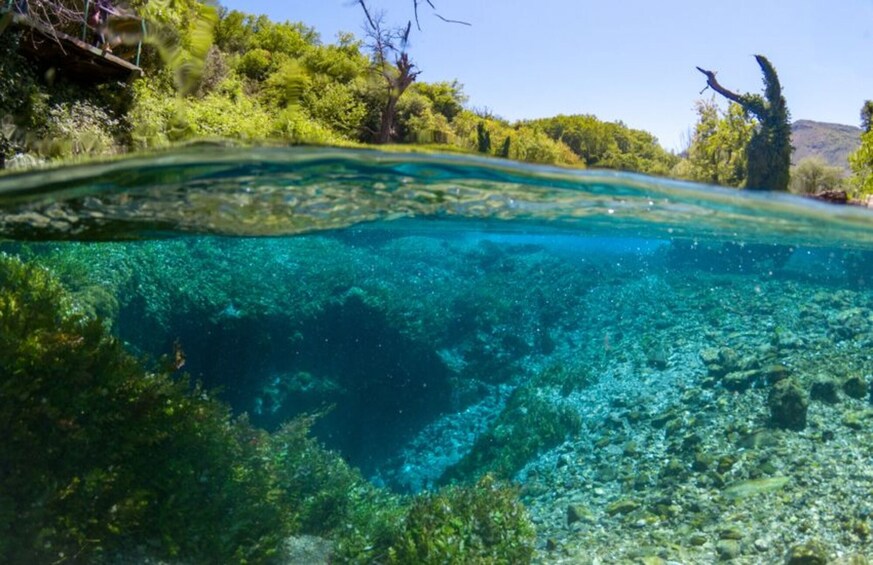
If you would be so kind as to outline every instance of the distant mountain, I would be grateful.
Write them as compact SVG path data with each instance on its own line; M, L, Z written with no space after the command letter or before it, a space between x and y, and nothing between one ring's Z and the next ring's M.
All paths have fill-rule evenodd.
M848 156L860 146L861 128L848 125L819 122L808 120L797 120L792 125L792 143L795 148L792 157L792 165L807 157L818 156L830 165L844 169L847 175L851 173L848 163Z

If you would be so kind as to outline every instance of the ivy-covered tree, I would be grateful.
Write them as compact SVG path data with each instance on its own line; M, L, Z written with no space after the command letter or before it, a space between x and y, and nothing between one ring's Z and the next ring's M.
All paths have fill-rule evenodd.
M717 80L715 72L696 67L707 77L707 85L725 98L740 105L744 111L757 119L758 125L746 147L747 163L746 188L784 191L788 190L791 153L793 149L791 145L790 116L777 74L771 63L762 54L755 57L763 73L764 95L756 94L738 94L721 86Z

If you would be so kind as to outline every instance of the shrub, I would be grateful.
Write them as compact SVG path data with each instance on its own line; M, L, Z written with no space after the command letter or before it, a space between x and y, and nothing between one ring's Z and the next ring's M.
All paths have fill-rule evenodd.
M534 529L523 506L518 502L514 488L499 485L491 476L485 476L474 486L448 488L439 493L420 496L413 502L400 531L388 550L388 562L403 564L484 563L530 563L533 553Z
M43 140L37 143L38 152L48 158L64 158L80 156L97 156L115 153L119 150L111 131L119 127L120 122L105 109L88 101L80 100L73 102L61 102L50 107Z
M267 76L273 64L271 53L264 49L251 49L239 58L236 70L241 74L253 80L264 80Z
M796 166L791 169L789 187L790 191L797 194L811 194L838 189L843 185L842 170L838 167L829 166L821 157L809 157L800 161Z
M334 131L350 139L357 139L361 131L367 112L366 106L350 85L319 80L315 80L312 85L303 96L303 105L314 119L324 124Z

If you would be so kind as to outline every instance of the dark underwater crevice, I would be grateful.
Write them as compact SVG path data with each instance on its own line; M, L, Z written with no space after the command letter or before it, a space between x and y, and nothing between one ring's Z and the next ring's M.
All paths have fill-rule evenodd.
M218 393L238 413L247 412L253 424L269 430L278 429L283 423L303 413L322 412L312 432L328 447L339 451L348 462L366 472L390 456L426 424L451 407L451 371L431 346L406 336L362 291L353 289L329 301L317 312L302 321L280 316L251 317L230 307L217 315L183 311L172 313L164 325L148 315L142 298L131 299L120 311L117 326L118 335L135 349L156 359L173 351L177 342L185 356L183 371Z

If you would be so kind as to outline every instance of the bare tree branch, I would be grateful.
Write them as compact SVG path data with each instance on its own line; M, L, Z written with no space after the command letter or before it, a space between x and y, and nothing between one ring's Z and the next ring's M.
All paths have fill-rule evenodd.
M707 77L707 85L718 93L728 99L741 105L745 105L745 102L741 96L721 86L719 82L717 81L715 72L703 69L700 67L695 67Z
M434 13L434 16L447 23L463 25L468 26L472 26L472 23L460 20L449 19L444 17L437 13Z
M457 24L471 26L471 23L464 21L446 18L436 12L435 6L432 0L413 0L414 12L414 18L417 30L421 32L421 28L419 14L419 6L425 3L429 6L434 13L434 16L446 23Z

